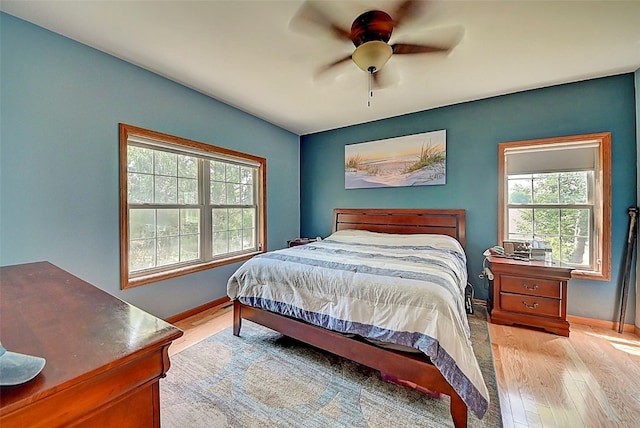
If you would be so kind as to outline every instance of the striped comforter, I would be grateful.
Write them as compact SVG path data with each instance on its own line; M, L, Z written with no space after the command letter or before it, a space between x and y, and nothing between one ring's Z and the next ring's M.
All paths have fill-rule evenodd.
M476 416L481 418L487 410L489 402L488 392L473 352L464 304L464 290L467 280L466 257L462 248L455 239L441 235L395 235L356 230L344 230L335 233L323 241L262 254L246 262L233 274L228 283L228 296L244 304L304 320L312 324L343 333L356 334L368 339L414 348L427 355Z

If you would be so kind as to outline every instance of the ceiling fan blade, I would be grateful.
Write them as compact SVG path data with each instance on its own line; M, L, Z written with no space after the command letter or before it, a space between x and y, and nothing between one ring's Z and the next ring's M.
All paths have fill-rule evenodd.
M339 59L335 61L325 65L318 70L315 74L316 78L317 77L326 72L332 68L336 66L352 59L352 57L349 53L349 55Z
M327 30L335 37L341 40L347 40L351 41L351 32L335 23L312 1L306 1L300 8L290 22L290 28L297 31L308 31L308 24L314 24Z
M398 43L391 45L393 50L393 54L411 54L428 53L447 52L451 50L451 47L444 47L438 46L424 45L401 43Z
M403 23L405 19L417 14L421 13L422 9L430 2L423 0L406 0L401 2L391 16L394 21L394 27L398 27Z

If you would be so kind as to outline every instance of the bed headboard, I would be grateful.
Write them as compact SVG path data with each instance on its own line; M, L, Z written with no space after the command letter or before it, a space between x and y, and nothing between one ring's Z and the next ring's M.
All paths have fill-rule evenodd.
M466 213L464 209L441 210L437 209L334 209L333 232L345 229L358 229L379 232L403 234L414 234L418 233L447 235L453 237L459 241L463 247L466 247L465 228Z

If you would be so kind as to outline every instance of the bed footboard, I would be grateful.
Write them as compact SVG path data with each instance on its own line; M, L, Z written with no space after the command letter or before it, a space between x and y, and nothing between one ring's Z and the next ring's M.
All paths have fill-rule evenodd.
M450 397L450 413L456 428L462 428L467 427L467 406L459 395L444 378L437 368L430 363L427 359L419 354L409 354L388 349L384 349L368 343L347 337L335 332L312 325L274 313L244 305L235 299L233 313L233 334L239 337L242 318L252 321L300 341L369 367L415 383L428 389L442 393Z

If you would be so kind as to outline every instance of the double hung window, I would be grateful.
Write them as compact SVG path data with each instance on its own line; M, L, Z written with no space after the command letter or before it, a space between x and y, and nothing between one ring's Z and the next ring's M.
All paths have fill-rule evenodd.
M574 276L609 279L610 273L610 149L611 141L610 134L602 133L538 140L505 143L499 144L500 180L499 237L501 241L515 241L536 242L552 251L554 261L575 267Z
M244 260L264 250L264 195L265 159L172 136L121 124L120 128L121 226L121 276L123 288L141 285L228 263Z

